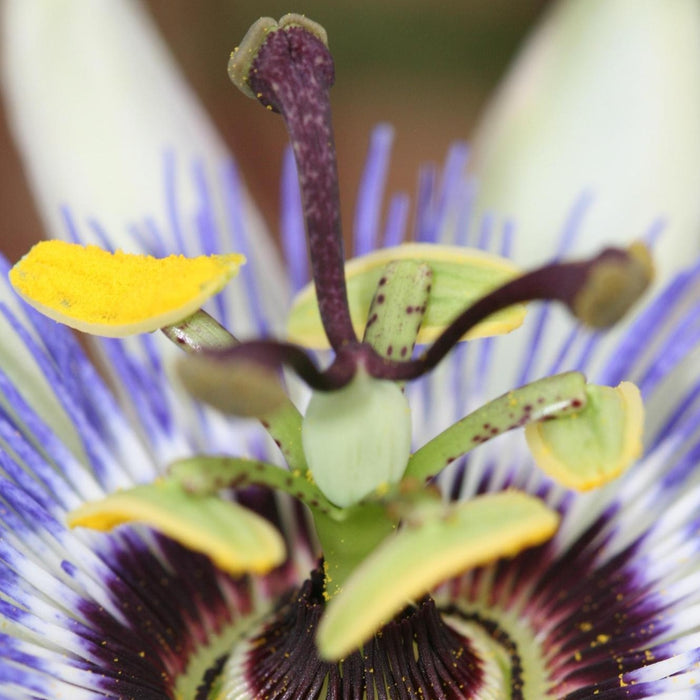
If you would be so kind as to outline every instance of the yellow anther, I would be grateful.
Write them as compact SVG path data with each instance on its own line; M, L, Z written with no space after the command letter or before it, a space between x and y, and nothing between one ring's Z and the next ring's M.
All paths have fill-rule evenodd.
M85 246L54 240L41 242L32 248L10 271L10 282L21 297L40 312L56 321L90 334L112 337L119 337L152 331L179 322L199 309L207 299L220 291L245 261L244 255L232 254L187 258L175 255L161 259L119 251L112 253L91 245Z

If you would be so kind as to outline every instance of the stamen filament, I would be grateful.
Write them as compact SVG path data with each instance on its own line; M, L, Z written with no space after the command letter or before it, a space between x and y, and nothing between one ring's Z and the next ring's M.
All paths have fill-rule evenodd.
M412 477L422 481L436 475L449 464L481 444L505 432L533 422L562 415L582 408L586 400L585 377L576 371L544 378L510 392L489 402L446 429L415 452L410 458L406 471L406 477Z
M429 299L432 279L432 272L429 265L413 260L399 260L391 262L384 267L369 312L363 342L368 344L383 357L403 359L410 359L420 329Z
M253 485L264 486L284 492L301 501L311 508L332 517L338 517L338 509L334 507L304 473L287 471L276 465L261 461L242 458L201 456L185 459L173 463L169 469L169 476L182 485L188 492L200 495L212 494L226 488L243 488Z

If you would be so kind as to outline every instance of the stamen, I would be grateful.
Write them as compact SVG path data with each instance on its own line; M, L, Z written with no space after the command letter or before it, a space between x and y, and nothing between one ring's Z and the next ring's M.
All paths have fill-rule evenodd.
M370 553L345 581L341 589L330 602L319 629L318 644L321 655L328 659L339 659L371 637L382 624L399 613L407 600L415 600L427 594L442 582L468 569L508 556L512 556L525 549L542 543L554 535L558 524L558 515L538 499L518 491L506 491L477 497L463 503L446 505L430 500L415 502L398 533L386 539Z
M251 28L238 49L231 56L229 74L233 82L249 96L253 95L265 106L282 115L289 133L297 164L313 274L322 321L331 346L336 350L349 343L358 342L350 319L343 264L344 259L335 147L331 121L329 90L334 80L334 67L322 27L298 15L285 15L278 24L268 18L262 19Z
M254 485L285 492L303 502L312 509L331 516L340 517L322 493L305 472L290 472L264 461L230 457L201 457L188 458L174 462L169 469L169 477L181 485L187 492L198 496L214 494L224 489L239 489Z
M510 392L491 401L452 425L420 448L411 456L406 471L406 476L414 477L421 482L437 474L449 464L476 447L506 432L529 424L579 411L584 406L586 399L585 377L576 371L547 377ZM579 443L574 443L574 450L579 449Z
M639 298L651 282L653 271L650 258L643 244L636 243L627 250L608 248L593 258L579 262L550 264L515 279L480 299L456 318L420 359L403 363L391 362L378 356L366 358L366 369L372 376L396 380L408 380L417 378L437 365L469 329L494 312L517 303L535 300L561 301L582 321L595 326L606 326L617 322ZM614 299L607 295L616 294Z
M85 527L101 531L108 531L122 524L136 522L147 524L194 550L207 555L222 569L234 574L253 572L266 573L283 562L286 555L285 545L277 529L264 518L234 502L207 495L194 496L175 480L162 479L150 484L144 484L112 493L98 501L84 503L67 515L69 527Z
M237 254L202 256L190 259L175 255L160 259L119 251L112 253L91 245L83 246L56 240L37 243L10 271L10 282L24 300L49 318L84 332L109 337L119 337L152 331L178 322L196 312L208 298L219 292L245 261L244 256Z

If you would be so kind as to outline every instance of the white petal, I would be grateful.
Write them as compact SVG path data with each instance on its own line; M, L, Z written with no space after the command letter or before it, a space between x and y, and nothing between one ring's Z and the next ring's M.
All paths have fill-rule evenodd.
M202 197L191 174L194 161L202 164L209 178L220 179L221 167L229 157L224 144L178 71L147 12L133 0L5 0L3 7L3 76L9 116L49 236L66 238L66 228L59 208L66 204L80 221L93 216L116 243L134 251L136 244L126 235L128 225L152 216L161 230L175 228L164 195L164 161L169 152L180 171L174 179L173 201L179 210L178 223L190 253L198 251L196 217ZM258 215L246 196L241 203L247 226L255 230L256 258L276 267L265 249L270 246ZM227 217L221 201L213 202L218 221ZM232 86L232 100L240 97ZM86 227L81 227L81 234L90 234ZM226 72L225 56L220 70Z
M87 0L8 0L4 7L4 76L12 124L28 168L29 175L51 235L65 235L57 206L65 204L84 215L95 215L111 231L121 231L134 215L151 214L162 193L161 152L170 147L203 157L222 157L225 151L185 84L178 76L163 44L159 40L146 14L133 2L111 2Z
M587 250L612 241L627 241L644 233L658 216L666 217L669 223L657 251L663 273L679 267L697 253L700 229L700 7L695 0L562 0L553 7L523 49L476 132L474 168L480 184L479 207L514 216L520 234L516 257L518 262L531 264L551 254L568 211L585 189L595 196L582 228Z

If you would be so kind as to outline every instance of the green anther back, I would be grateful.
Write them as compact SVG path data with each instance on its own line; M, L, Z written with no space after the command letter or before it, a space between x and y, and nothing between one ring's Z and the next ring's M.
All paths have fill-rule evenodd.
M399 360L410 358L428 304L432 279L432 269L425 263L414 260L391 261L385 266L371 305L365 330L364 341L369 343L382 356Z

